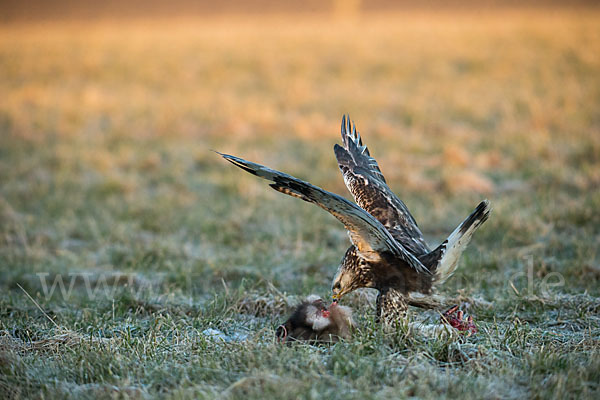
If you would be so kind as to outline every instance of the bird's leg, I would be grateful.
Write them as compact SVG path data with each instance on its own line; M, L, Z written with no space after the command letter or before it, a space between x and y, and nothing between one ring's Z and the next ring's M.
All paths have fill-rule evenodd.
M467 331L469 336L478 332L478 329L474 323L472 316L468 316L465 320L463 311L459 309L459 305L455 305L442 314L441 318L442 322L446 323L450 325L460 331Z
M376 320L377 322L387 326L394 327L399 322L406 319L408 307L404 296L400 291L393 289L385 289L380 291L376 301L377 309Z

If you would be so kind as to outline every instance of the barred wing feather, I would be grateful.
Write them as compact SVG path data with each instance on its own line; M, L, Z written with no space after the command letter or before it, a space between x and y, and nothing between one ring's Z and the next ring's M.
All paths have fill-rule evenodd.
M347 187L358 205L372 215L391 233L393 237L412 253L418 256L430 251L415 220L402 200L395 195L388 186L375 159L371 157L368 148L364 145L355 125L351 124L349 117L343 116L341 131L343 147L335 144L334 151L342 174Z
M324 190L318 187L289 175L249 161L230 155L218 153L225 159L240 168L252 174L272 182L270 186L275 190L317 205L327 211L344 224L349 233L351 241L358 249L361 256L366 259L373 261L379 259L382 252L390 252L401 259L418 272L430 273L415 256L405 249L403 245L395 240L380 222L365 210L336 194Z

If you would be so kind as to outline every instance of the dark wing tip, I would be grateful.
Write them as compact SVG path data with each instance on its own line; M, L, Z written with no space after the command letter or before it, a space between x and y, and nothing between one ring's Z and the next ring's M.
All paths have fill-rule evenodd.
M491 211L491 207L490 202L486 199L479 203L475 210L471 214L461 225L460 230L462 234L466 233L470 227L474 224L478 226L486 222L489 216Z
M481 216L481 223L485 222L488 218L492 210L491 204L489 200L485 199L486 200L481 201L477 207L476 209L476 213Z
M342 142L347 149L348 146L348 138L350 135L351 130L350 127L350 118L349 114L344 114L342 118L341 125L341 130Z
M231 155L225 154L215 150L212 150L234 165L242 169L251 174L258 176L258 175L257 171L251 168L242 161L246 161L236 157Z
M478 208L482 206L482 218L481 223L486 222L490 215L492 210L491 203L486 199L479 204Z
M347 150L355 152L358 154L365 154L368 156L370 155L368 149L363 144L361 136L357 128L355 123L351 119L349 114L344 114L342 118L341 129L342 142Z

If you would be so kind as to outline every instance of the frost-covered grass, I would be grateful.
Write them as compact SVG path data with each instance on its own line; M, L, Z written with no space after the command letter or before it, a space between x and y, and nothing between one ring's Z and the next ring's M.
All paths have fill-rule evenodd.
M372 17L350 23L296 17L293 22L271 18L138 23L129 25L0 26L0 397L62 398L166 398L443 398L598 398L600 377L600 216L600 16L595 12L503 12L499 15L417 14ZM444 238L483 197L495 205L491 219L477 232L457 274L441 290L474 316L481 329L476 336L428 338L399 325L397 332L384 332L373 321L372 292L358 293L343 300L355 309L359 328L353 340L330 346L280 346L273 341L274 329L295 302L312 292L328 297L331 278L349 242L341 224L318 208L269 190L265 183L225 163L209 149L225 151L280 169L340 194L347 195L332 152L342 114L349 111L393 189L406 201L432 246ZM438 315L415 310L410 319L438 323Z

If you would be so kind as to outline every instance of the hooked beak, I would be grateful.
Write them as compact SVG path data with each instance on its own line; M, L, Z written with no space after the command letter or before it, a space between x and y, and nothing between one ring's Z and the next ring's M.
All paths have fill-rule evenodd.
M350 291L346 288L342 288L340 284L336 283L332 288L332 299L333 303L337 303L343 296L349 292Z
M341 293L336 293L332 295L332 301L333 303L337 303L341 297L342 297L344 293L343 293L339 292Z

